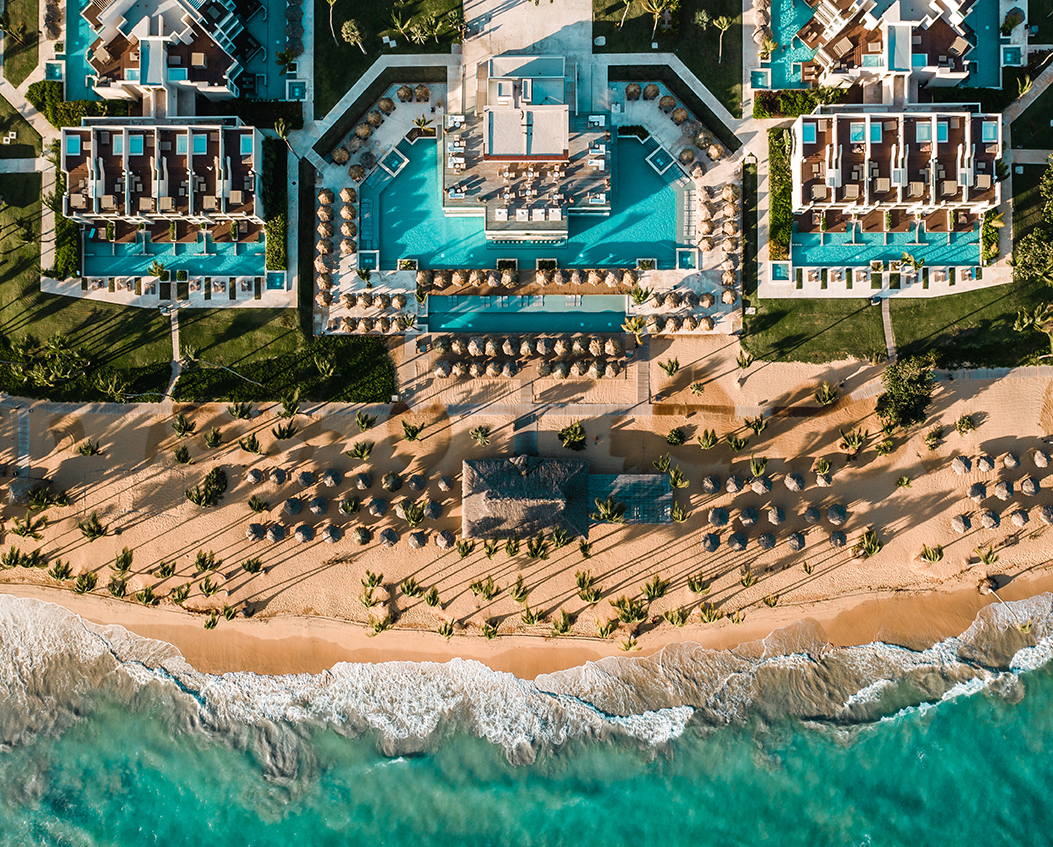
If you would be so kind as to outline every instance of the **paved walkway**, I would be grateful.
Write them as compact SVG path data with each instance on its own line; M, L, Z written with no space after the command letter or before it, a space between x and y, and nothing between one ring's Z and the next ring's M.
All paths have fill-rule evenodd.
M1003 113L1003 123L1011 123L1025 111L1053 82L1053 63L1051 63L1034 79L1031 90L1025 95L1009 105Z
M887 297L881 300L881 311L884 334L888 358L891 364L897 361L897 353L890 312L890 301Z
M171 398L181 372L181 360L178 321L178 309L174 308L169 309L170 318L172 350L171 373L170 381L165 393L165 398Z
M25 478L29 476L30 455L30 410L27 406L18 407L17 416L18 452L16 459L16 475Z
M1023 149L1012 150L1011 160L1014 165L1047 165L1050 154L1053 154L1053 150Z

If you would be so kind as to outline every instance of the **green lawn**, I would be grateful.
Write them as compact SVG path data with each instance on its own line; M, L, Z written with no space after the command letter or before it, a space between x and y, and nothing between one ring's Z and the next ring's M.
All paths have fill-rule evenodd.
M879 306L870 306L867 300L834 298L828 299L755 299L751 302L757 309L757 314L744 316L743 345L758 359L780 361L825 362L851 357L867 360L886 356L886 350Z
M25 34L21 42L10 36L4 38L4 74L6 79L16 86L20 85L37 66L39 59L39 0L7 0L5 8L12 27L25 27Z
M199 364L184 371L174 392L176 399L197 402L213 399L245 401L278 400L298 389L305 399L345 402L389 402L396 389L394 367L382 338L323 336L309 341L302 332L297 309L211 310L183 310L179 313L181 354L193 354ZM237 373L214 366L223 365Z
M1042 213L1044 202L1039 191L1039 183L1046 166L1042 165L1022 165L1023 173L1012 175L1013 197L1013 239L1017 242L1036 228L1042 221Z
M7 364L0 365L0 389L16 394L64 400L100 400L107 396L98 383L117 370L128 383L129 392L163 391L169 376L171 352L169 322L154 309L136 309L41 293L39 278L39 243L41 196L40 174L0 174L0 195L5 203L0 210L0 359L34 361L32 354L12 352L12 346L30 337L41 344L57 334L66 336L65 349L82 348L89 364L71 378L50 385L22 381L17 369ZM34 238L27 244L22 243L20 221L31 222Z
M42 140L39 134L17 111L6 99L0 96L0 134L5 135L11 131L17 131L18 135L15 143L7 145L0 145L0 158L17 158L40 157L42 150Z
M409 25L420 25L429 15L444 21L450 13L461 8L461 0L406 0L400 5L393 0L372 0L368 2L330 5L326 0L315 0L315 110L318 118L323 117L344 95L378 57L381 51L399 53L450 53L451 45L460 38L455 30L448 23L439 34L438 43L430 34L424 44L414 44L391 28L396 13ZM359 47L348 44L341 37L341 25L348 19L354 19L363 35L365 55ZM383 47L381 39L385 34L397 41L396 48ZM334 43L330 22L330 11L333 15L332 21L338 43Z
M1053 128L1050 123L1053 112L1053 87L1046 89L1012 124L1011 136L1013 148L1038 149L1053 149Z
M658 42L658 51L675 53L723 105L736 117L741 117L742 83L742 4L731 0L681 0L678 11L673 13L673 30L663 33L660 27L653 40ZM653 17L645 11L643 0L629 0L630 6L623 28L619 30L618 25L626 8L624 0L593 0L593 36L606 38L605 46L593 48L598 52L651 52ZM712 24L703 31L694 22L696 12L704 9L713 20L723 15L734 21L723 37L723 56L719 49L720 33Z
M1019 308L1031 308L1049 300L1049 288L1041 284L1019 285L1013 283L975 292L925 299L894 298L891 303L891 317L899 354L906 355L935 351L940 367L971 365L981 367L1000 367L1027 364L1036 356L1049 352L1050 342L1046 335L1036 331L1020 334L1012 329Z

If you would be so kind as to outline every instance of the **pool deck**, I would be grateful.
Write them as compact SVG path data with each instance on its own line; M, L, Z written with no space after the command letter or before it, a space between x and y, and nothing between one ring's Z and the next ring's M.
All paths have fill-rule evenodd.
M268 290L264 281L259 300L255 299L253 289L243 289L242 283L250 277L212 277L213 283L227 285L229 280L234 282L236 299L229 299L229 289L213 292L210 300L205 297L204 277L190 277L186 283L200 283L200 290L190 290L186 299L176 299L175 295L177 282L171 281L173 298L165 300L160 299L160 284L155 278L142 277L142 294L136 294L134 289L120 288L110 292L108 284L96 289L89 283L88 290L83 290L81 279L56 280L44 277L41 282L41 290L46 293L57 294L85 300L139 308L157 308L171 306L182 308L253 308L296 308L296 290ZM130 282L134 277L117 277L120 282ZM101 276L89 279L105 280Z

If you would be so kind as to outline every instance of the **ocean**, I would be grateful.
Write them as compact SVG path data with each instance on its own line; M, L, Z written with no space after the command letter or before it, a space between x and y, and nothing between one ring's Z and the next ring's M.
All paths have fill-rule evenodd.
M798 624L750 647L721 652L680 644L648 659L621 657L525 682L469 661L433 664L338 665L323 674L270 677L239 673L216 676L197 672L169 645L84 622L58 605L0 596L0 845L286 845L541 846L580 845L954 845L1048 843L1053 816L1047 795L1053 772L1053 674L1047 664L1053 639L1053 597L1047 595L984 610L967 632L920 652L883 644L828 649L816 629ZM1032 620L1031 631L1020 633L1013 617Z

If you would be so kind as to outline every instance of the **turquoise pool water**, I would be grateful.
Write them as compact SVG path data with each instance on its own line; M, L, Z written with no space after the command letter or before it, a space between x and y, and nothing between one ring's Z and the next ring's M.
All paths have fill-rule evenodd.
M916 239L914 232L900 233L857 233L853 239L853 233L794 233L791 245L792 264L799 266L818 265L866 265L873 260L900 260L904 251L924 260L928 266L956 266L980 264L980 245L979 232L975 230L967 233L921 233L920 239Z
M83 271L84 276L144 276L153 262L158 261L165 265L174 278L175 271L184 270L192 276L263 276L265 272L265 246L263 241L250 243L222 242L171 243L157 244L148 241L144 249L142 243L126 243L112 244L108 242L86 241L84 246Z
M496 296L433 296L428 299L428 325L430 331L471 332L620 332L625 318L625 295L588 295L576 298L565 295L527 296Z
M87 51L95 37L88 22L79 14L92 0L67 0L66 9L66 19L67 23L65 39L66 59L66 70L65 91L67 100L88 99L99 99L92 89L88 87L85 81L91 70L87 60Z
M775 89L804 87L799 63L811 60L817 51L807 48L795 35L814 15L812 8L803 0L772 0L771 9L771 26L774 38L780 46L771 55L771 88Z
M368 182L363 187L363 234L359 248L371 250L365 218L367 208L375 208L378 220L373 238L379 247L381 269L395 269L399 257L417 258L423 268L494 267L498 258L517 258L521 268L532 267L538 258L555 258L561 267L634 267L638 258L655 258L663 270L676 267L677 194L670 180L683 175L676 165L660 176L646 161L647 149L635 139L617 141L613 183L611 216L568 215L569 240L563 245L498 246L485 241L482 217L453 218L443 215L440 198L437 143L424 141L399 146L409 161L395 177L383 183L379 191Z
M972 70L964 85L970 87L998 88L1001 83L1000 54L1000 27L999 0L976 0L966 17L964 22L975 31L976 48L967 55L973 61Z
M763 70L755 70L751 72L751 87L754 89L766 89L770 88L769 79L769 73Z

